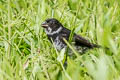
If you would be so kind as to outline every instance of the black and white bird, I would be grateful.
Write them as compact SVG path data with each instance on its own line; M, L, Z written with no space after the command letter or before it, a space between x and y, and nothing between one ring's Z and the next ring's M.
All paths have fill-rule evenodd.
M68 29L63 26L58 20L54 18L51 18L46 20L40 25L45 29L46 35L47 33L48 39L52 42L53 40L53 43L58 51L59 50L60 50L67 47L67 45L63 39L66 39L68 42L71 32L72 31ZM95 48L99 48L100 46L96 44L91 43L87 40L79 35L78 35L75 33L74 32L72 41L76 47L85 47L89 49Z

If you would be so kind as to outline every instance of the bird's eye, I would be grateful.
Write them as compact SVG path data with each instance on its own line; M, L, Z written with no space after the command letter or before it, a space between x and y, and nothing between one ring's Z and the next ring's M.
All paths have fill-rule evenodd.
M52 21L48 21L46 22L52 24Z
M49 21L45 21L48 23L49 23Z
M46 20L47 23L51 25L55 24L56 22L53 20Z

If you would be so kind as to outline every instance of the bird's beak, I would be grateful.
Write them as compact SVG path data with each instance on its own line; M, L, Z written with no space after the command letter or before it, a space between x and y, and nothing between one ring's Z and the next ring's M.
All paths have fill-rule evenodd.
M41 25L42 27L47 28L48 26L47 22L43 22Z

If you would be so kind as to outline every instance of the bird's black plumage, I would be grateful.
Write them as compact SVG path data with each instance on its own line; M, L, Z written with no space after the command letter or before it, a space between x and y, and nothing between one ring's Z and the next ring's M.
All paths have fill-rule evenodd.
M67 46L63 39L64 38L68 41L70 36L71 30L68 29L63 26L57 19L51 18L46 20L45 19L45 23L44 21L41 25L44 29L45 27L45 30L47 34L49 40L51 41L51 39L52 39L55 46L58 50L62 50L61 49L66 47ZM71 40L75 43L75 47L76 46L86 47L91 49L92 48L96 48L101 47L99 45L91 43L86 39L81 36L76 34L75 32L73 35L73 39Z

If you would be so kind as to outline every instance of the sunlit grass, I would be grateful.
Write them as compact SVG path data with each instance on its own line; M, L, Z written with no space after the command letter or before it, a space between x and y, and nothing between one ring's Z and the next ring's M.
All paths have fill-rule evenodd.
M1 0L0 3L0 80L119 80L120 78L120 0L62 0L7 0ZM70 29L74 32L83 36L91 42L96 43L102 46L104 48L89 50L85 53L87 54L79 55L73 47L67 42L68 46L72 49L73 53L77 56L74 60L68 57L68 66L65 70L64 66L63 68L64 52L57 52L52 44L48 40L46 35L42 27L41 28L41 23L46 19L53 17L57 19L67 28Z

